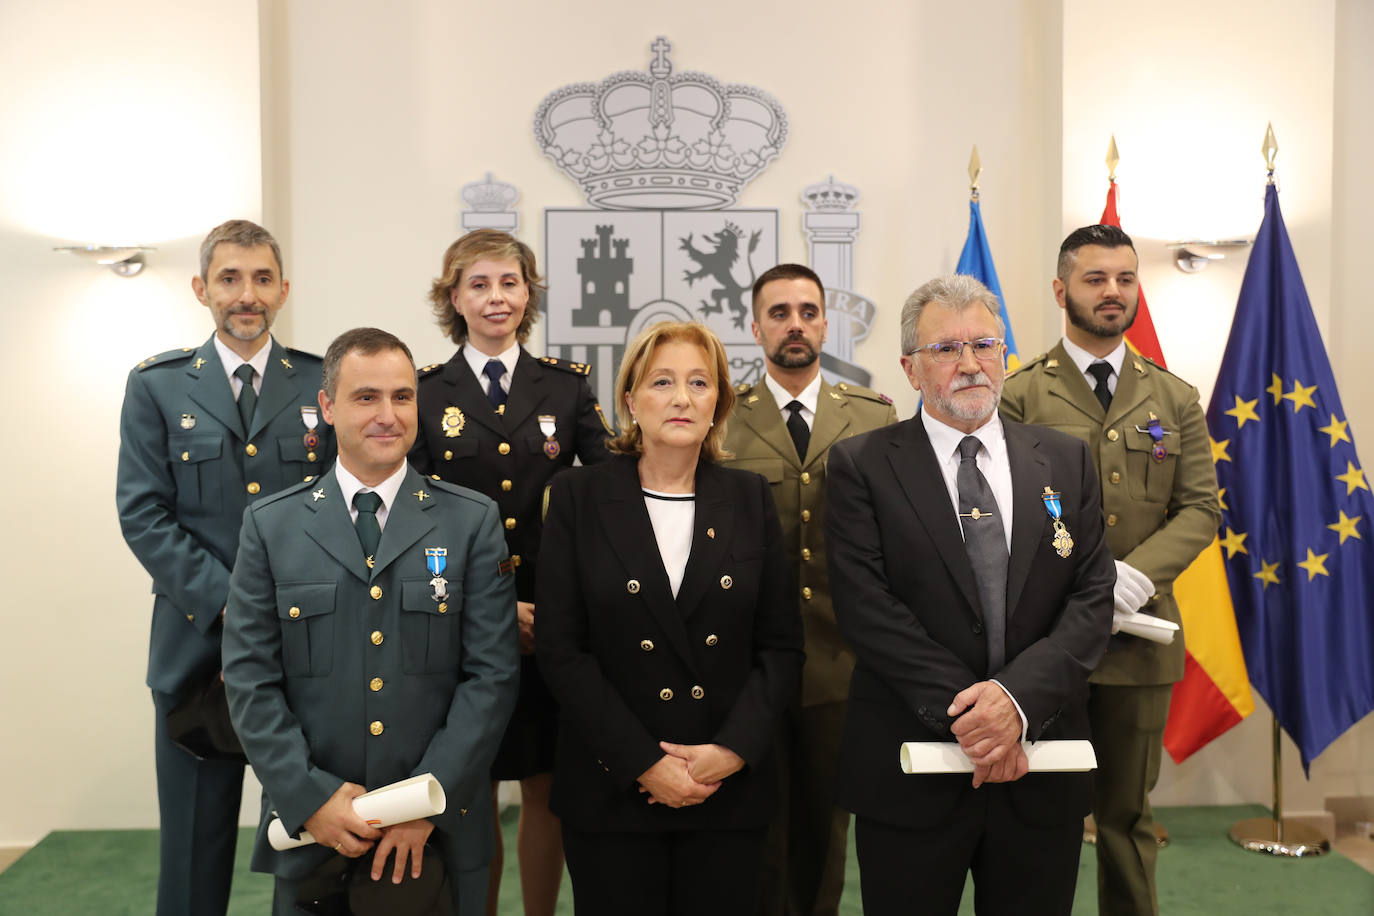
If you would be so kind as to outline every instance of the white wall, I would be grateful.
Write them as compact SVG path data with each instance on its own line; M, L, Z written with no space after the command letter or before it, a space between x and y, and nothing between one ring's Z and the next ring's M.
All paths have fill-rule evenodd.
M1105 188L1104 146L1114 130L1122 148L1123 219L1142 247L1144 278L1171 364L1205 389L1215 373L1243 265L1238 259L1186 278L1167 263L1161 241L1188 234L1254 233L1264 182L1258 148L1266 119L1276 123L1284 209L1356 432L1374 427L1374 407L1355 376L1374 319L1359 307L1374 182L1364 169L1374 16L1359 0L1305 5L1161 2L1106 23L1121 8L1082 1L984 0L955 8L935 0L833 4L702 2L688 7L605 0L594 9L521 0L470 16L471 4L414 1L388 4L265 1L217 6L136 0L114 15L77 2L5 6L0 39L0 249L9 320L0 380L17 399L0 471L18 486L0 546L7 588L0 682L10 739L0 743L0 844L34 842L52 828L154 825L150 703L144 684L149 581L120 539L112 503L123 375L143 355L203 340L210 324L187 290L199 238L224 217L261 215L283 241L293 296L277 330L287 342L319 350L343 327L379 323L404 336L424 363L450 355L422 301L443 249L460 232L458 188L490 171L521 188L522 236L542 253L542 208L585 206L577 187L541 154L529 129L537 102L557 86L647 66L649 41L666 34L676 66L767 89L787 108L791 131L784 154L742 193L740 205L780 208L783 258L805 260L799 191L830 173L863 191L855 286L880 305L878 325L856 354L906 417L916 403L896 365L897 309L916 284L953 267L966 231L968 149L980 145L984 216L1023 353L1035 354L1060 333L1049 290L1054 254L1065 230L1098 218ZM1160 803L1267 800L1268 718L1262 713L1163 778ZM1312 809L1327 795L1374 793L1355 763L1374 743L1367 719L1316 762L1312 784L1288 787L1292 804ZM128 281L47 250L56 243L126 239L157 245L144 276ZM1204 220L1220 212L1236 222L1215 228Z
M80 2L6 3L0 29L0 224L0 272L5 278L4 358L0 362L0 388L9 397L0 478L8 481L7 523L0 531L4 589L0 673L6 731L0 753L0 845L32 843L54 828L156 825L152 756L153 707L144 683L151 583L122 542L114 509L115 460L124 376L142 356L204 340L211 327L189 291L199 241L209 227L231 215L255 216L260 210L257 17L252 4L187 4L165 0L132 0L116 9ZM156 246L144 275L131 280L50 249L61 244L129 241Z

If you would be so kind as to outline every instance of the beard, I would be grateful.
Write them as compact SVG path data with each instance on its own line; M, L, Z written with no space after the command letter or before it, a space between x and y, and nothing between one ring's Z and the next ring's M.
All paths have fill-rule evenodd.
M1117 298L1103 301L1100 305L1117 305L1123 309L1122 318L1118 321L1110 321L1098 318L1094 307L1086 306L1075 299L1065 290L1066 313L1070 324L1092 335L1103 338L1112 338L1124 334L1133 324L1138 313L1138 296L1135 303L1128 305L1123 299Z
M981 370L972 374L961 374L954 377L946 389L921 387L921 397L940 413L960 421L981 423L991 417L999 403L1004 379L1000 377L994 380L988 373ZM957 398L959 392L975 386L987 386L985 391Z
M803 336L796 336L785 339L768 357L771 362L783 369L799 369L812 365L818 358L818 351ZM795 344L801 344L804 349L799 352L791 352L788 348Z
M264 308L234 308L226 313L220 327L228 334L236 339L246 341L256 340L269 331L272 321L272 315ZM256 329L248 329L235 322L235 317L241 315L254 315L260 318L260 322Z

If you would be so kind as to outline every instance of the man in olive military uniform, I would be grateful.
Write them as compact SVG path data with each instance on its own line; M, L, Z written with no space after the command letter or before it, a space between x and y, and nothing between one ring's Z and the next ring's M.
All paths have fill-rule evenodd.
M1052 427L1082 438L1092 450L1101 482L1108 545L1117 562L1116 621L1139 612L1179 624L1181 619L1172 593L1174 579L1213 538L1220 522L1219 503L1204 414L1196 388L1125 347L1124 336L1138 309L1137 256L1130 238L1117 227L1095 225L1073 231L1061 247L1053 293L1068 320L1063 341L1007 378L1000 409L1007 419ZM1184 673L1184 638L1166 645L1118 632L1092 677L1089 710L1097 763L1094 810L1097 831L1099 911L1104 914L1157 914L1155 877L1156 841L1149 795L1157 780L1172 686Z
M223 611L236 554L243 511L249 501L318 475L334 455L333 434L317 420L320 358L281 346L268 332L288 293L278 243L265 229L245 220L230 220L210 232L200 248L200 272L190 284L199 302L209 309L217 330L204 344L147 358L130 373L123 407L116 497L123 536L153 581L154 600L147 679L156 707L155 752L161 825L158 914L224 914L229 898L243 775L242 763L194 757L169 737L165 716L183 700L218 677Z
M780 264L760 275L753 288L753 335L766 356L766 375L759 384L741 386L725 440L734 466L763 474L770 482L800 592L806 654L800 703L788 712L779 745L782 798L767 843L762 912L766 914L836 914L843 889L849 814L835 805L836 768L854 656L837 631L831 602L822 530L827 450L839 440L896 422L892 401L868 389L846 383L831 386L820 375L819 354L827 332L823 286L817 274L801 264Z
M327 350L319 409L338 437L338 460L322 477L253 503L244 519L237 564L231 580L224 643L224 677L235 729L265 791L252 868L276 875L274 913L293 914L300 895L309 896L320 871L338 874L341 856L360 860L353 875L380 898L367 912L400 913L424 884L411 883L442 865L454 913L483 913L494 837L488 771L516 698L518 673L514 575L495 503L480 493L419 474L405 462L418 426L415 368L405 345L388 332L362 327L340 335ZM446 810L430 817L375 828L353 812L352 799L363 793L431 772L446 792ZM290 836L305 828L318 844L277 852L268 843L268 826L277 815Z

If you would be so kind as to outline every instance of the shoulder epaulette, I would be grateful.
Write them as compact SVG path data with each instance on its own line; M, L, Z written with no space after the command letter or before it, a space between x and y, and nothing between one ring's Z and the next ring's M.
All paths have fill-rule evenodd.
M753 386L751 383L740 383L734 387L737 394L744 394L749 392Z
M861 398L889 405L893 404L892 399L881 393L865 387L840 381L835 387L847 395Z
M537 359L542 365L581 376L589 376L592 366L589 364L569 361L546 356Z
M1129 365L1134 365L1138 374L1145 375L1145 364L1155 371L1166 375L1191 388L1195 387L1191 383L1179 376L1171 370L1144 354L1128 353L1128 358L1132 363L1123 364L1123 370Z
M1058 364L1052 364L1047 360L1048 352L1043 352L1032 359L1019 365L1014 369L1009 370L1006 374L1008 378L1014 375L1030 368L1042 362L1047 364L1047 368L1056 368Z
M195 346L170 350L147 358L137 364L136 369L141 371L156 365L174 364L190 357L197 350Z
M256 510L277 502L284 498L307 489L316 484L318 477L311 475L298 483L290 485L274 493L260 497L249 504Z
M471 488L444 480L436 475L431 475L426 485L433 488L458 497L468 499L483 505L490 503L494 505L494 501L482 493Z
M292 347L284 347L285 350L293 356L322 363L322 357L312 352Z
M433 374L444 367L445 363L433 363L419 368L417 371L418 378L423 379Z

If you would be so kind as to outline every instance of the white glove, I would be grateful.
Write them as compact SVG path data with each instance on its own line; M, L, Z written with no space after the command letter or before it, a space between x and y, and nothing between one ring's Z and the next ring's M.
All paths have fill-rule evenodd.
M1115 560L1117 578L1114 588L1114 602L1115 610L1125 614L1129 614L1139 610L1150 600L1155 590L1152 581L1141 572L1128 564Z

